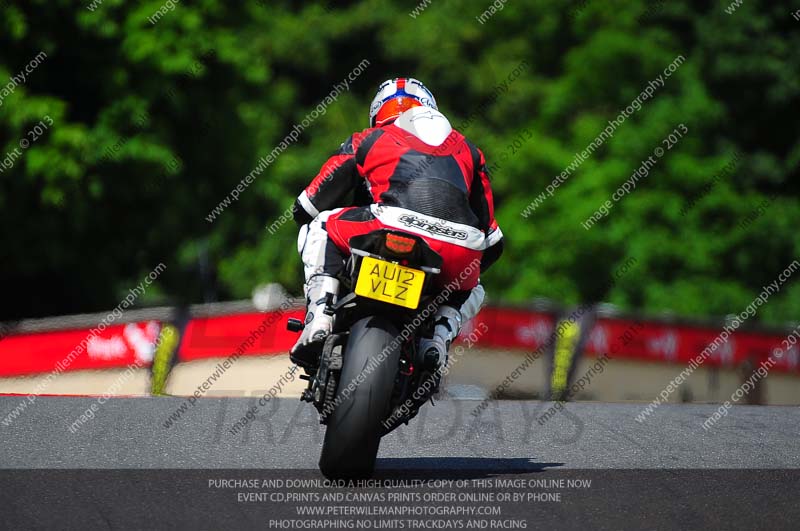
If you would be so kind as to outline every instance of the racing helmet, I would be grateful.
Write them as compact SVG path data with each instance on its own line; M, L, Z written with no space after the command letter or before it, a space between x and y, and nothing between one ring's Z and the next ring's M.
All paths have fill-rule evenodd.
M378 127L388 124L403 112L413 107L420 106L429 107L438 110L434 96L419 80L412 78L396 78L385 81L381 84L370 106L370 127Z

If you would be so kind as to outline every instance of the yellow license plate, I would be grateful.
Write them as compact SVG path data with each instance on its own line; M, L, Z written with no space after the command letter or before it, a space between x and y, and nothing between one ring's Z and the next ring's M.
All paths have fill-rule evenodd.
M423 287L425 276L423 271L417 270L369 257L365 257L362 259L354 293L360 296L412 309L417 309Z

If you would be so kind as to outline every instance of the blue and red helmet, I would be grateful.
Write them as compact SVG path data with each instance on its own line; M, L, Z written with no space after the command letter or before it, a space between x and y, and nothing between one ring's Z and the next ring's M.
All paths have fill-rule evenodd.
M388 124L403 112L413 107L420 106L429 107L438 110L434 96L419 80L412 78L396 78L386 81L381 84L370 106L370 127L378 127Z

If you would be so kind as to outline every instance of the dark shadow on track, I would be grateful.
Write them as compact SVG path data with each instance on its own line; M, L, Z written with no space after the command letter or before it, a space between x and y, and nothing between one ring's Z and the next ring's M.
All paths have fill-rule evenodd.
M565 463L548 463L538 462L530 458L486 458L464 457L423 457L419 458L378 458L374 478L387 479L402 478L425 479L477 479L493 477L499 475L506 475L540 473L552 468L561 467Z

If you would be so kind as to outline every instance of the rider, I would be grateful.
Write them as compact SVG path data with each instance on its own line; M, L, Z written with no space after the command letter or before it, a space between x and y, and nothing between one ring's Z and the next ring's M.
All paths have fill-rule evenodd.
M421 236L443 259L442 271L435 279L440 288L455 280L459 287L436 312L433 339L421 339L420 350L434 366L446 363L448 348L460 331L462 321L468 321L476 315L483 301L484 293L476 267L468 276L469 264L480 259L480 272L485 271L502 253L503 237L494 216L493 198L483 153L450 125L446 117L438 111L434 95L419 81L412 78L394 78L381 84L370 106L370 128L353 134L322 167L318 175L298 197L294 206L294 218L300 227L298 249L304 264L307 311L304 330L291 352L292 357L303 359L309 355L304 347L322 340L332 331L333 318L325 313L326 294L337 295L339 283L337 278L349 253L349 239L384 227L398 229Z

